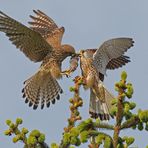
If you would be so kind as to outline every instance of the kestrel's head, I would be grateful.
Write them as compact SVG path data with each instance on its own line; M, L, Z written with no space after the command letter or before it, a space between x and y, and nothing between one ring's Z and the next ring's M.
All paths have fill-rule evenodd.
M74 47L70 46L72 45L64 44L66 45L62 45L62 48L64 52L67 56L71 56L75 54L75 50Z
M93 53L88 49L84 50L81 50L79 54L80 57L88 58L92 58L94 53Z
M80 50L79 55L80 57L84 56L84 54L85 50Z

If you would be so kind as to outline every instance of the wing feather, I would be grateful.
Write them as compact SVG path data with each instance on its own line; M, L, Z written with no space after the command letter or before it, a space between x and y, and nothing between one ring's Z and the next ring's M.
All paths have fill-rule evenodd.
M131 47L132 47L134 42L132 38L117 38L106 41L102 44L99 49L98 48L93 56L93 63L98 69L100 73L105 74L107 68L112 69L120 67L124 64L128 62L129 62L127 57L126 59L124 56L121 56ZM112 61L110 65L108 66L106 65L108 65L110 61Z
M36 17L31 15L29 16L31 17L33 21L28 23L32 26L30 28L41 34L52 47L57 48L61 46L61 41L65 30L64 27L58 28L57 24L49 17L46 14L39 10L33 10L33 11L36 15Z
M123 55L115 59L110 59L112 60L108 63L106 68L112 70L117 69L115 68L123 67L121 66L125 65L130 62L130 58L127 56Z
M31 60L35 62L37 62L42 61L47 54L52 51L52 48L40 34L32 30L24 25L13 19L7 15L0 11L0 31L4 32L9 38L12 43L18 48Z

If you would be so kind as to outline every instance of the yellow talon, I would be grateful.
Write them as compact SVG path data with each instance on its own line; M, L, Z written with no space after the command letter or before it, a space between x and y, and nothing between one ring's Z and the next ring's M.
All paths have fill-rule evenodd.
M61 74L66 76L68 79L70 77L71 71L70 70L66 70L62 72L61 73Z

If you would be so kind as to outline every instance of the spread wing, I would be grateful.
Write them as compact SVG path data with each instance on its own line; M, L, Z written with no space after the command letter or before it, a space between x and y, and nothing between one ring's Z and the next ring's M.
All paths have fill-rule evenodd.
M130 62L130 57L123 55L119 56L121 57L111 59L107 65L106 68L112 70L116 69L125 65L129 62ZM98 49L86 49L85 51L87 52L84 52L88 55L86 56L89 57L93 58L93 56L97 50Z
M105 74L107 68L112 69L120 67L126 63L130 61L129 60L126 56L123 56L123 55L129 48L133 46L134 41L130 38L117 38L106 41L102 44L99 49L97 49L93 56L93 64L98 68L100 73ZM118 63L120 64L117 64Z
M41 36L45 38L46 40L52 47L57 48L61 46L61 42L64 32L64 27L58 28L58 27L54 21L44 13L42 11L38 10L33 10L33 11L36 15L36 17L31 15L30 16L33 20L34 21L28 23L32 25L31 26L30 28L37 32L41 34Z
M9 38L10 41L18 48L31 60L35 62L37 62L42 61L45 56L50 52L52 51L52 48L40 34L34 31L27 27L15 20L8 16L2 12L0 10L0 31L4 32Z

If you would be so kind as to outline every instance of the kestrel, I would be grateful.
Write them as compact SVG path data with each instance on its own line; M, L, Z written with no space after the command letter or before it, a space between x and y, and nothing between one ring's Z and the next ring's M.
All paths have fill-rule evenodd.
M24 82L24 87L22 91L26 103L29 103L29 106L33 106L33 109L37 109L40 102L41 104L41 109L43 109L45 104L49 108L51 101L53 105L56 99L60 100L60 93L62 93L62 89L58 83L56 79L60 78L62 77L61 66L62 62L66 57L71 56L76 53L72 46L67 44L61 45L61 41L64 33L64 27L59 28L52 19L45 14L39 10L34 10L35 16L29 16L34 20L28 23L32 26L29 28L22 24L0 11L0 31L4 32L8 36L10 41L26 55L31 61L38 62L42 62L42 63L38 71L34 75Z
M130 61L129 57L124 55L124 54L129 48L133 46L134 41L130 38L117 38L106 41L97 49L91 49L81 50L80 53L80 64L82 72L82 75L84 79L84 87L85 89L90 88L90 98L89 113L91 114L92 118L98 118L98 117L102 120L109 120L109 114L112 104L111 106L111 101L114 97L105 87L103 84L104 76L106 74L106 70L109 69L115 69L121 67Z

